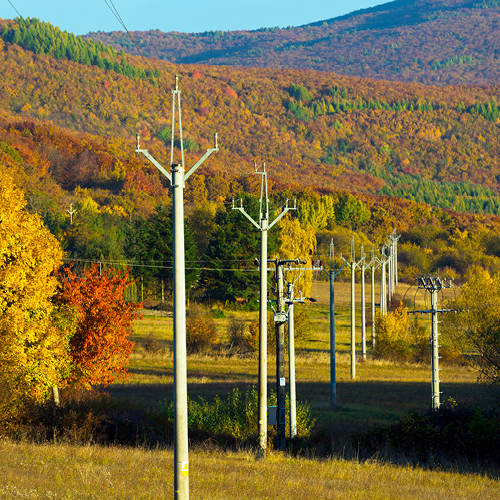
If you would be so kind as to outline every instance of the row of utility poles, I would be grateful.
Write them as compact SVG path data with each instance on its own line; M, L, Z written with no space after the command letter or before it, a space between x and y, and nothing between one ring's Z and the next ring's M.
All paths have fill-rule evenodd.
M303 297L294 290L294 281L288 282L285 295L285 273L289 270L304 272L307 268L291 266L303 266L305 261L298 259L268 259L267 234L286 213L296 209L296 203L290 206L288 200L279 215L270 223L267 175L264 164L261 169L255 166L255 173L261 176L261 190L259 220L255 221L246 211L241 200L239 205L233 201L233 209L240 211L261 234L259 269L260 273L259 340L259 371L258 380L259 414L258 419L260 451L265 454L267 446L268 411L267 404L267 342L268 271L274 269L276 280L276 297L274 311L274 319L276 330L276 372L278 403L276 410L276 422L278 430L278 449L285 449L285 401L286 389L284 340L285 325L288 321L289 344L290 428L290 436L296 436L296 408L294 340L294 304L314 299ZM173 263L174 271L173 294L174 372L174 498L185 500L189 498L189 473L187 395L185 266L184 227L184 189L186 180L200 167L211 154L219 150L216 133L214 147L210 149L185 173L181 110L181 94L177 75L173 92L170 167L169 172L145 150L141 149L139 135L135 152L144 155L171 183L173 195ZM336 404L335 328L335 279L346 266L351 270L351 378L355 379L355 273L357 268L361 271L362 321L362 356L366 359L365 270L371 268L371 281L372 347L375 346L374 316L375 306L375 270L381 268L380 301L380 314L387 313L387 294L391 299L398 281L397 262L397 244L399 237L395 231L389 237L387 243L381 250L380 257L375 257L373 249L368 263L362 246L360 260L356 261L354 239L351 244L351 254L349 260L341 256L342 266L336 265L333 241L330 246L330 263L328 272L318 262L308 269L322 270L330 279L330 374L331 378L330 397L332 404ZM177 123L180 148L180 163L174 163L174 147ZM422 282L422 287L433 291L439 286L435 283ZM437 311L437 299L433 299L432 311ZM75 213L71 206L70 217ZM269 269L267 264L273 264L274 268ZM388 289L386 278L388 267ZM438 396L435 404L440 405ZM433 370L437 372L437 363Z
M351 240L350 257L345 257L341 254L339 259L341 266L335 262L335 248L332 240L329 251L330 259L328 271L322 270L329 277L330 289L330 402L336 405L336 377L335 354L335 279L346 267L350 270L351 287L350 328L350 373L351 379L356 379L356 303L355 299L356 287L355 282L356 270L359 269L361 280L361 339L362 359L366 360L367 352L366 323L366 289L365 276L367 268L371 270L371 345L374 350L376 340L374 327L375 319L375 271L380 268L380 297L379 308L381 316L387 314L387 299L391 300L395 293L397 282L397 244L399 237L394 230L388 238L388 243L381 248L380 257L376 257L374 250L371 251L370 260L367 260L363 245L361 245L360 257L357 261L354 236Z

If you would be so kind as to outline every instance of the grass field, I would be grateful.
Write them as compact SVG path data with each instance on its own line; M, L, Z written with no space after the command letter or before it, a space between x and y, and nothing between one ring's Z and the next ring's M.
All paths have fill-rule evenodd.
M232 452L198 448L190 451L190 498L195 499L341 499L417 499L421 500L496 499L500 497L500 487L497 480L480 475L428 470L380 463L375 460L361 463L355 460L293 458L277 453L270 453L264 462L248 451ZM84 446L79 447L56 444L40 445L2 441L0 445L0 498L5 499L126 500L161 499L173 497L173 454L171 450L146 450L135 448Z
M190 450L190 480L191 498L202 499L318 498L359 499L475 499L500 498L499 477L467 472L467 464L453 464L450 470L430 470L406 466L403 458L399 464L384 463L376 458L359 462L351 450L342 457L342 452L329 459L308 457L293 458L285 454L270 452L265 460L258 459L253 450L222 451L207 443ZM414 408L425 411L431 404L430 366L373 361L368 351L368 361L358 360L356 380L350 380L349 283L336 284L337 366L337 407L329 404L330 378L329 351L329 298L327 282L317 282L311 293L319 302L307 306L310 310L311 334L297 345L297 396L299 400L308 400L318 424L328 429L331 436L341 442L353 431L363 430L373 425L393 422L401 413ZM171 450L149 450L138 448L83 446L15 442L0 439L0 498L103 499L155 499L171 497L173 493L173 454ZM148 311L144 318L136 322L132 338L136 343L130 362L130 383L111 385L107 390L115 397L132 399L144 406L155 407L160 401L173 396L172 316ZM258 312L226 311L226 318L216 320L220 345L216 355L188 356L188 392L191 399L200 396L209 399L217 394L224 398L235 386L244 390L257 384L257 357L225 356L223 347L227 340L226 329L232 316L248 322L258 319ZM467 367L443 365L441 373L442 402L450 396L460 403L485 401L487 396L476 382L477 373ZM268 389L275 388L275 357L270 354L268 366ZM416 308L425 305L423 299L416 299ZM397 291L403 296L408 286ZM369 289L367 285L367 301L369 306ZM360 328L357 337L359 353Z

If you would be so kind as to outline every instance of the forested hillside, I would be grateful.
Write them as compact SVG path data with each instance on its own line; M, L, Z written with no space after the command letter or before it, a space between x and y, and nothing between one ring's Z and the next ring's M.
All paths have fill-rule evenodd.
M141 134L141 144L166 166L169 161L171 100L175 74L180 75L186 160L191 166L213 142L213 134L218 131L220 149L186 185L188 259L193 264L189 282L212 283L209 289L216 290L210 265L230 259L241 269L237 286L239 296L251 295L256 285L247 275L257 251L257 234L231 210L231 200L245 195L249 212L258 208L254 197L260 192L260 176L253 175L254 163L266 163L271 180L271 201L273 213L289 198L298 198L298 209L291 219L284 219L269 248L292 249L291 235L299 234L294 220L299 220L305 255L322 254L332 237L340 250L349 248L349 238L355 233L357 244L377 248L394 228L401 233L401 277L410 281L420 272L442 270L465 279L474 263L494 271L500 269L499 214L499 88L474 86L436 87L344 77L319 72L176 65L129 56L61 32L52 26L34 21L7 22L0 32L7 41L0 41L0 170L13 173L16 183L26 192L29 211L38 213L61 242L68 258L133 265L132 273L144 283L170 283L170 249L159 250L158 242L170 239L171 217L168 185L155 168L134 154L137 133ZM218 277L228 284L228 275Z
M157 30L132 33L145 54L171 62L287 69L312 69L359 77L443 85L448 84L496 84L500 75L500 49L498 34L500 27L500 3L496 0L473 1L467 0L398 0L354 13L300 27L273 28L265 27L256 31L240 31L192 33L164 32ZM137 50L125 32L89 33L88 38L113 45L115 49L137 54Z
M200 151L211 145L214 132L219 132L221 148L217 161L219 171L228 174L251 169L254 161L267 161L271 175L282 183L308 185L320 190L346 189L375 194L390 194L459 211L498 213L500 205L499 191L500 161L498 138L500 87L457 86L444 88L343 77L320 72L259 69L249 70L186 65L180 66L113 53L108 56L124 71L103 67L89 59L87 65L52 56L50 45L39 54L21 48L33 27L28 22L13 26L17 42L1 42L0 62L3 72L0 88L0 106L19 117L49 120L54 124L105 137L123 151L133 152L136 132L141 133L143 143L161 160L166 161L165 144L169 142L170 94L174 73L181 74L187 154L189 161L199 157ZM57 49L58 30L46 24L37 23L37 28ZM81 184L89 185L108 175L87 170L79 173ZM94 51L103 47L86 41ZM8 27L1 31L10 38Z

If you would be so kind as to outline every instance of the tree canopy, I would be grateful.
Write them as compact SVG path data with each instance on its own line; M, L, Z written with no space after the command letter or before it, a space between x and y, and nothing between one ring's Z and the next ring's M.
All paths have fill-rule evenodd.
M43 400L51 387L56 387L70 372L71 362L68 352L69 333L57 318L58 312L51 301L57 290L57 282L54 273L62 262L62 251L57 240L44 226L40 217L26 212L25 207L26 202L22 191L16 187L7 171L3 170L0 176L0 392L0 405L8 406L25 399Z

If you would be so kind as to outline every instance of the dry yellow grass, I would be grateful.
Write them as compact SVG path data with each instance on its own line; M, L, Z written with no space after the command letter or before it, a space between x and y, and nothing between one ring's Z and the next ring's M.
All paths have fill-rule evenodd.
M414 286L400 283L396 288L396 294L403 298L408 299L411 304L410 311L415 305L415 308L421 308L429 304L429 296L427 293L427 299L423 290L419 290ZM351 295L351 285L350 281L335 281L335 305L341 307L350 307ZM330 306L330 286L328 281L314 281L312 287L311 292L311 296L317 299L319 304ZM371 301L370 274L366 272L365 281L365 301L368 312ZM452 299L460 293L453 289L446 289L439 293L438 302L445 300ZM357 279L355 287L356 308L361 308L361 285L359 279ZM377 311L380 300L380 282L375 282L375 300Z
M375 461L362 463L337 459L317 460L290 457L277 453L270 453L265 460L259 460L251 452L228 452L198 449L190 452L190 498L195 499L395 499L442 499L446 500L467 499L496 499L500 497L500 486L497 480L478 475L439 471L428 471L417 468L380 464ZM148 450L113 447L50 445L37 445L1 440L0 445L0 499L27 498L31 499L76 500L82 499L119 500L163 499L173 497L173 453L169 450Z
M294 458L274 452L269 454L266 460L258 460L251 451L231 452L198 448L190 451L190 499L300 499L304 498L367 499L500 499L500 488L497 480L478 475L426 470L380 463L375 461L359 463L355 460ZM0 440L0 498L93 499L161 499L173 496L173 454L171 450L149 450L120 447L72 446L61 444L39 445ZM297 361L297 392L299 400L310 400L315 418L344 439L350 431L393 421L399 413L412 408L424 409L430 406L430 367L369 360L357 365L357 380L350 380L348 346L349 338L347 309L339 307L337 346L337 385L338 405L332 408L329 403L329 353L328 298L311 307L313 328L309 339L302 345ZM133 375L129 384L117 384L108 388L116 396L133 398L147 406L154 406L161 400L172 397L173 368L172 351L172 317L149 315L135 324L133 337L137 344L131 359L130 369ZM257 384L257 359L219 356L189 356L188 361L188 390L190 397L224 395L236 387L244 389ZM473 401L479 392L475 372L461 367L444 367L441 373L443 400L450 396L459 401ZM268 367L270 389L275 385L275 357L270 354ZM258 313L229 313L250 322ZM217 320L222 337L229 319Z

